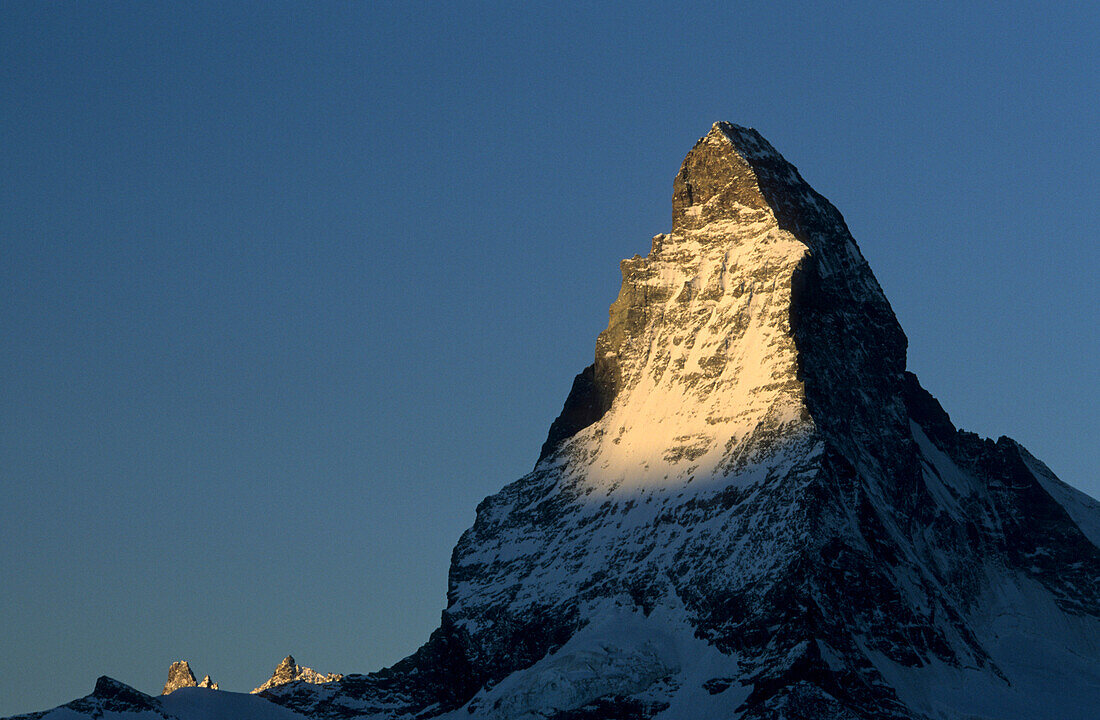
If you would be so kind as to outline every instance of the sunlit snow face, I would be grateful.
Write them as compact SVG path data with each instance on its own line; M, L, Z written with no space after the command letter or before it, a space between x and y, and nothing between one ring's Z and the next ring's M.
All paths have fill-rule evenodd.
M777 429L798 425L805 416L803 390L797 378L796 350L790 327L791 280L809 250L789 233L778 228L774 218L759 212L750 224L724 220L659 238L648 259L634 260L618 303L642 300L645 325L613 350L622 374L622 387L607 415L572 440L569 454L594 484L626 490L641 486L682 483L686 478L725 474L722 468L746 454L745 443Z

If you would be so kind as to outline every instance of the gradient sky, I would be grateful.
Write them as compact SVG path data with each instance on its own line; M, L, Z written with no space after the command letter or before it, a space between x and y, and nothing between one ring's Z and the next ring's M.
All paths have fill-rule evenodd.
M439 621L451 548L482 498L529 470L576 373L588 363L619 285L619 259L648 251L651 235L669 230L671 182L684 155L718 118L757 128L844 214L910 338L909 364L962 428L1018 439L1068 482L1098 497L1098 359L1098 13L1096 3L894 4L701 3L640 5L528 3L4 3L0 12L0 716L50 707L89 693L100 673L157 693L173 660L184 659L231 690L260 684L285 654L326 673L374 671L414 650Z

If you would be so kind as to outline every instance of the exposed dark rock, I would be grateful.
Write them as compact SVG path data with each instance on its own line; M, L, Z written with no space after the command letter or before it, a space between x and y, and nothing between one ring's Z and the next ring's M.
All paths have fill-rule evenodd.
M594 364L587 367L575 377L572 387L560 414L551 425L547 439L543 445L538 460L541 461L558 449L561 443L581 430L598 421L611 405L613 388L611 383L602 384L597 381Z

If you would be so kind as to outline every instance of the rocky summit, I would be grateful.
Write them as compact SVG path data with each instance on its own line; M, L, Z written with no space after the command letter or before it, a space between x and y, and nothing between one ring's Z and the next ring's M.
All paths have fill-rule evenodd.
M176 661L171 664L169 669L167 681L162 691L161 695L167 695L182 687L195 687L197 684L193 673L187 661Z
M168 678L161 694L168 695L181 688L190 687L196 687L215 690L219 689L218 683L214 682L209 675L205 675L202 680L196 683L194 675L187 661L176 661L171 664L168 673Z
M956 429L946 412L906 368L907 339L840 213L754 130L718 122L689 152L673 183L671 232L654 236L649 253L622 261L622 285L590 365L578 374L532 471L483 501L453 552L447 599L440 626L417 652L387 669L323 684L268 684L260 693L274 708L312 718L468 718L510 720L962 720L968 718L1093 720L1100 699L1100 504L1058 480L1049 469L1010 438L990 440Z
M251 691L256 694L280 685L298 681L316 684L326 683L340 680L344 677L339 674L323 674L307 667L299 666L290 654L282 660L273 673L272 677L260 686Z

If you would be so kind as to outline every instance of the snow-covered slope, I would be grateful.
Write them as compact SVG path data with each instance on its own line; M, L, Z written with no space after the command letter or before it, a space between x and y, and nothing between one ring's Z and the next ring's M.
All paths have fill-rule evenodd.
M654 238L649 255L622 261L623 283L591 365L578 375L533 471L479 504L476 521L453 550L448 599L440 627L416 654L380 672L316 686L298 682L269 688L261 696L313 718L754 719L944 718L1095 718L1100 702L1100 509L1006 437L995 442L956 430L936 400L905 369L906 338L839 212L755 131L719 122L692 148L674 182L672 231Z
M100 677L92 694L49 711L19 716L10 720L85 720L89 718L102 718L106 720L304 720L301 715L255 695L229 692L194 686L185 686L159 697L152 697L108 677Z

